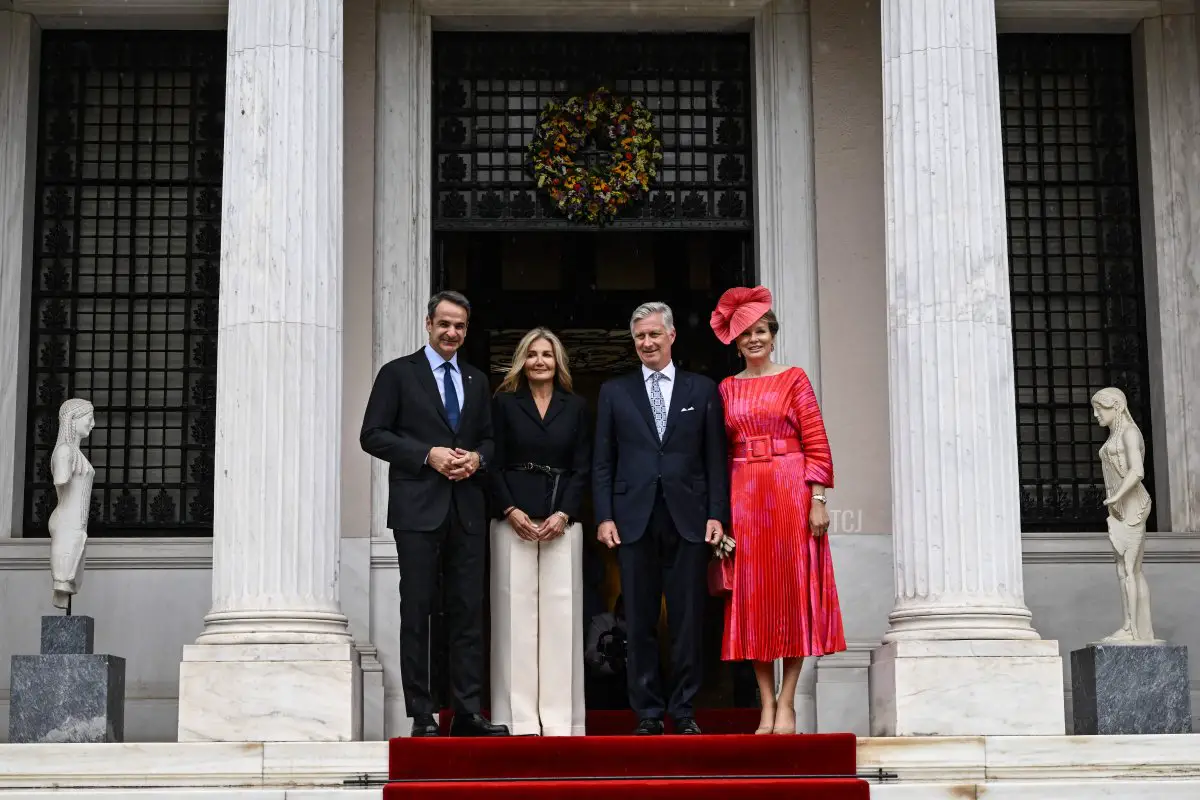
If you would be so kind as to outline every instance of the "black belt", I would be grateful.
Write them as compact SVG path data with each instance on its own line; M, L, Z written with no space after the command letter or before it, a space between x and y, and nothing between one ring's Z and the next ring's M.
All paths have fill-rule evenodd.
M540 472L551 477L560 476L568 471L563 468L558 468L532 463L512 464L505 468L517 471L525 471Z
M567 469L548 466L528 462L524 463L508 465L505 469L517 471L539 472L553 479L552 485L549 495L549 504L552 509L557 499L557 492L561 476L567 473Z

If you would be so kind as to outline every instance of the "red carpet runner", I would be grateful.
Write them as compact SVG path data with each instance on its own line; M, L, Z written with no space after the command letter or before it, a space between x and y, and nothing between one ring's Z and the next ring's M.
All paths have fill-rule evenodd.
M408 798L493 798L507 800L568 797L572 800L652 798L702 800L721 798L799 798L803 800L869 800L869 784L852 777L856 769L856 741L852 733L788 736L720 735L714 732L701 736L617 736L395 739L390 742L389 784L384 789L385 800ZM627 712L618 714L626 734L632 726Z

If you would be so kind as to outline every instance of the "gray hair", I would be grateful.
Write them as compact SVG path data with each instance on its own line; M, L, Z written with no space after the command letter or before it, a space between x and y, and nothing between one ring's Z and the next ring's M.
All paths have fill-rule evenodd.
M661 314L666 330L669 332L675 330L673 312L667 303L654 301L642 304L633 312L630 322L630 331L633 332L633 327L638 321L646 319L655 314Z
M438 306L444 301L449 302L462 308L466 311L469 320L471 312L471 305L467 298L462 294L458 292L450 290L445 290L434 294L429 300L427 304L427 319L432 320Z

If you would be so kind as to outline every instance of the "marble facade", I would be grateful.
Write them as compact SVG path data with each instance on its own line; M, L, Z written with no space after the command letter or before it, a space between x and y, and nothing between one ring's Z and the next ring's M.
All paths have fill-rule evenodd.
M896 600L884 646L873 654L870 672L873 735L1062 734L1066 726L1060 703L1062 666L1056 641L1040 641L1024 602L1021 553L1016 428L1012 342L994 6L993 0L949 0L912 3L904 0L882 2L889 371L889 395L892 426L893 522ZM1024 697L1021 703L996 703L1003 696Z
M229 6L228 108L224 154L222 262L218 375L213 562L213 604L196 644L184 648L180 676L179 741L239 741L261 736L273 741L353 740L362 738L361 667L339 599L343 215L343 17L341 0L235 0Z
M573 8L597 26L679 27L684 5L701 26L750 25L756 39L759 278L774 288L787 321L780 348L788 360L805 364L828 404L858 380L886 405L875 457L890 463L884 484L858 490L883 496L887 512L858 533L837 534L837 554L860 591L847 592L852 647L810 672L808 729L952 736L1064 732L1064 653L1097 608L1084 568L1110 593L1111 560L1104 539L1021 537L1015 494L1010 345L1005 328L1004 215L1000 177L969 165L997 163L993 52L982 46L999 18L1048 19L1039 3L969 2L882 2L849 12L826 0L647 2L638 5L512 1L486 4L491 27L564 27ZM343 401L341 372L354 348L343 337L342 303L370 304L369 371L422 341L419 301L430 279L430 41L434 25L469 27L481 5L464 0L345 2L346 13L374 14L372 71L352 78L373 83L374 140L368 154L343 146L342 97L351 93L330 11L301 0L241 3L141 0L124 6L113 26L180 14L185 6L231 27L230 100L248 109L247 118L231 114L226 159L229 208L258 204L242 232L227 226L226 291L221 327L225 441L267 437L262 452L229 449L224 518L211 545L192 541L109 542L101 545L94 594L112 614L145 621L162 646L102 646L130 660L130 735L148 739L372 739L405 733L407 721L398 691L394 551L382 520L387 477L372 464L370 530L347 528L339 466L342 443L361 413ZM1160 337L1156 404L1179 422L1154 428L1164 443L1147 443L1169 477L1171 539L1151 537L1149 565L1173 641L1200 644L1200 625L1184 618L1184 605L1198 599L1187 578L1200 556L1190 535L1200 530L1194 491L1197 375L1192 322L1197 214L1196 136L1199 83L1194 5L1152 3L1133 20L1130 3L1119 3L1122 28L1138 38L1145 79L1147 232ZM862 194L887 195L888 210L863 211L863 227L878 234L881 251L849 254L850 245L830 241L830 211L820 198L822 141L854 141L827 99L849 65L829 49L840 37L859 42L870 58L854 68L880 75L889 102L875 116L881 184L862 181ZM31 126L39 9L101 15L106 2L18 2L0 4L0 112L0 133ZM826 334L825 297L836 296L848 271L877 291L894 372L877 375L856 360L857 344ZM328 111L311 141L270 140L269 129L253 130L252 108L267 113L246 74L283 81L300 62L324 76L320 91L269 111L286 124L313 108ZM373 218L369 296L338 294L353 270L340 202L350 170L375 176L373 206L352 209ZM28 349L19 324L28 257L12 248L0 250L0 375L20 375ZM26 135L0 137L0 221L11 241L31 242ZM23 380L0 383L0 538L18 509ZM34 581L43 543L16 539L0 543L0 569L16 585ZM928 97L952 82L926 61L928 46L951 47L971 70L939 110ZM285 428L255 393L282 382L298 387ZM941 760L922 777L983 783L982 743L959 775ZM883 13L904 6L956 21L959 27L906 25ZM955 130L965 143L963 152L939 152L929 130ZM959 273L934 269L947 246L971 253ZM954 402L954 376L997 407ZM321 218L317 243L286 236L290 225ZM305 698L323 697L315 722L294 714L300 684ZM293 44L294 65L262 57L260 44ZM980 689L951 694L945 671L976 676ZM287 450L295 434L328 437L318 453ZM254 366L292 363L297 352L319 358L320 371ZM251 167L256 148L286 156L262 173ZM930 238L930 222L943 219L955 237L946 246ZM947 461L950 440L971 443L972 460ZM271 523L265 509L304 509L291 524ZM1022 706L997 710L997 697L1017 692ZM297 271L286 277L264 267L274 259ZM268 485L266 477L282 467L293 479ZM1051 774L1030 767L1019 779L1034 782ZM296 16L277 19L267 7L288 8ZM1052 572L1066 565L1074 572L1056 584ZM950 331L960 352L947 351Z
M25 400L20 387L26 385L24 354L28 346L29 303L26 289L32 257L33 227L33 182L29 180L35 149L29 144L36 141L37 69L40 36L32 15L13 12L0 3L0 186L0 237L5 244L0 249L0 374L7 377L0 385L0 537L15 536L22 509L22 493L16 489L23 467Z
M1174 531L1200 531L1200 410L1200 326L1196 321L1200 306L1200 123L1200 37L1196 7L1183 4L1142 22L1134 35L1135 59L1145 69L1138 132L1142 170L1143 237L1148 297L1152 297L1150 323L1152 368L1160 371L1162 381L1152 381L1151 390L1155 405L1172 424L1156 433L1154 442L1149 442L1163 489L1159 491L1160 527Z

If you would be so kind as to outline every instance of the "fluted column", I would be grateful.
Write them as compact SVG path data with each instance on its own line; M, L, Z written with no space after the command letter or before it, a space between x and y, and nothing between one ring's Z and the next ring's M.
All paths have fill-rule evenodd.
M218 351L213 605L200 642L284 642L343 641L349 634L337 597L342 354L342 2L336 0L236 0L230 3Z
M887 0L883 1L884 133L890 414L891 420L896 602L886 640L902 638L1037 638L1023 601L1014 382L994 11L993 0Z
M0 9L0 239L4 244L0 249L0 375L5 376L0 382L0 539L21 534L25 443L28 339L33 234L34 202L32 188L32 161L36 154L37 86L37 53L40 34L31 15Z
M896 602L883 648L875 652L871 669L872 729L876 734L1062 733L1062 673L1056 643L1039 641L1023 599L1014 385L994 1L990 0L882 0L882 23L889 372ZM1011 710L1004 697L1018 691L1021 705L1049 705L1052 712Z
M760 281L773 292L774 308L783 323L775 355L778 360L804 368L820 398L821 384L817 266L815 179L809 0L772 0L756 16L754 31L756 84L755 91L755 134L757 246ZM815 724L815 712L799 725Z
M342 0L234 0L230 1L223 192L214 527L213 604L196 645L186 650L181 675L180 739L355 739L357 664L338 598L343 265Z

